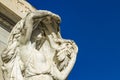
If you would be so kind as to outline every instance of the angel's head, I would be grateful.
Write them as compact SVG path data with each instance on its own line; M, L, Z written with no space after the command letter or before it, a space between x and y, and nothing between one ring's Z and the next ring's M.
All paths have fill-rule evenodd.
M52 23L52 17L51 16L47 16L42 19L42 23L44 23L46 25L51 25Z

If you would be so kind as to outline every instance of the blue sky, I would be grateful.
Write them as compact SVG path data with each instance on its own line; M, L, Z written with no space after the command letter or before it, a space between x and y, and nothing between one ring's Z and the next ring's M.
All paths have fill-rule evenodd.
M61 31L63 38L67 39L71 39L75 41L79 48L79 52L78 54L76 63L68 78L68 80L120 80L120 1L118 0L28 0L35 8L39 9L43 9L51 11L61 16L62 20L61 25Z

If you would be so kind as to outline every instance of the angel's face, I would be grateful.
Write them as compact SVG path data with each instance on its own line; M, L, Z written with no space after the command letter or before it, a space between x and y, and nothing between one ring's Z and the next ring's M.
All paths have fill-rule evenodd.
M41 21L46 25L51 25L52 24L52 20L50 16L48 16L46 17Z

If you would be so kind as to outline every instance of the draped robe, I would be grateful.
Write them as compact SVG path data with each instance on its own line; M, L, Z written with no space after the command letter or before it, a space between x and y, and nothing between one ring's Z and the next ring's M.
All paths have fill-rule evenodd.
M60 18L59 16L48 11L40 10L42 11L38 11L39 15L43 16L43 20L45 14L42 13L46 13L48 17L49 16L52 17L52 26L47 29L44 24L40 24L42 23L42 20L38 19L37 21L34 21L33 29L30 36L30 41L29 39L25 45L24 45L19 41L23 40L24 42L24 38L22 38L22 35L26 34L26 29L25 29L27 17L29 17L30 13L24 18L17 23L11 32L8 40L8 44L7 48L3 51L2 58L3 63L2 68L2 70L4 74L4 79L7 80L65 80L67 77L73 66L75 62L78 49L74 41L68 40L63 39L60 34L59 24L60 22ZM35 36L39 36L39 40L37 40ZM48 29L50 29L51 32L50 33ZM34 12L32 13L34 14L36 13ZM28 27L29 29L29 26Z

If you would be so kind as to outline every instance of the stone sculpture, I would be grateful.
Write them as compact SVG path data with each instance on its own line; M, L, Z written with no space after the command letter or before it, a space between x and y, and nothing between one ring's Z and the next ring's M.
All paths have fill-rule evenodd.
M18 22L12 30L10 34L10 36L8 40L8 45L6 49L3 52L1 56L3 63L2 67L2 71L4 76L4 80L66 80L67 77L74 65L76 58L78 50L78 49L74 41L70 40L63 39L61 36L59 27L60 23L60 17L57 15L49 11L43 10L39 10L37 11L28 13L25 18L24 18Z

